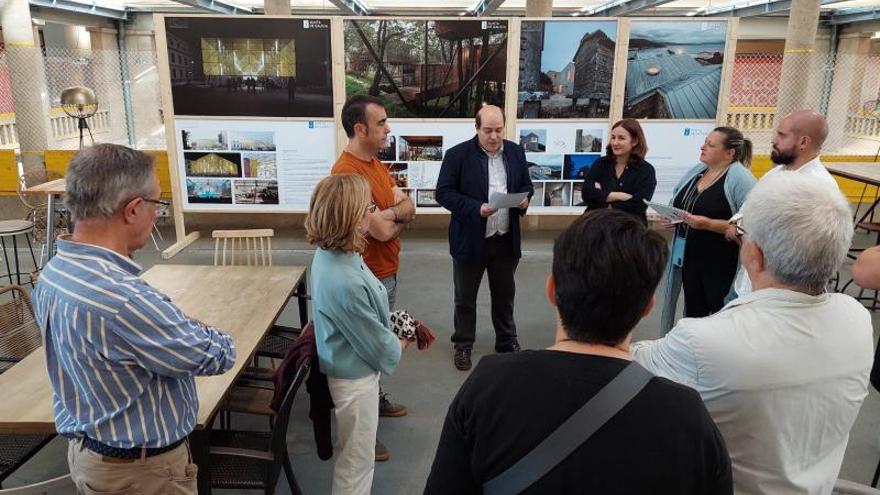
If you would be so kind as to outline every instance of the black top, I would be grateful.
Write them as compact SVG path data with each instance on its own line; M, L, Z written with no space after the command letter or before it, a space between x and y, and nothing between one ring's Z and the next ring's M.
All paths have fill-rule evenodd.
M723 234L705 230L691 229L685 224L679 224L676 229L676 235L687 238L685 250L685 264L698 264L702 270L708 270L714 273L735 274L739 264L739 247L736 243L728 241ZM696 184L705 172L694 177L679 193L674 199L673 205L694 214L714 219L729 219L733 214L725 194L724 185L727 178L727 173L700 193L696 188Z
M606 155L597 160L588 171L582 187L582 197L588 209L604 208L609 207L630 213L640 218L643 222L647 223L646 211L647 207L642 199L650 201L653 196L657 184L654 166L642 159L630 161L619 178L615 175L615 157ZM627 201L606 202L607 195L612 192L624 192L632 195L631 199ZM595 188L595 183L600 184L600 189Z
M483 483L497 476L527 454L629 364L621 359L554 351L542 350L487 356L482 359L464 384L449 408L425 493L454 495L479 494ZM635 398L559 465L522 493L529 494L638 494L661 493L690 494L733 494L730 459L720 433L710 417L700 397L694 390L662 378L653 378Z

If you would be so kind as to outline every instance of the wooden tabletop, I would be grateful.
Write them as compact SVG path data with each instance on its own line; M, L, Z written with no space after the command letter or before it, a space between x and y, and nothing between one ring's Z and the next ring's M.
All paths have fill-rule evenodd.
M880 186L880 162L876 163L865 163L836 162L834 163L822 163L831 174L846 178L873 185Z
M63 194L66 190L66 183L64 178L61 178L33 186L23 190L20 192L27 194Z
M263 336L275 321L294 291L296 285L305 272L305 268L296 266L243 267L236 266L156 265L141 276L154 287L166 294L189 316L218 327L232 335L238 355L234 368L225 374L211 377L195 377L199 404L196 428L202 428L213 417L229 388L252 356ZM52 407L52 390L47 373L43 348L40 348L0 376L0 390L4 391L0 405L0 433L47 433L55 431Z

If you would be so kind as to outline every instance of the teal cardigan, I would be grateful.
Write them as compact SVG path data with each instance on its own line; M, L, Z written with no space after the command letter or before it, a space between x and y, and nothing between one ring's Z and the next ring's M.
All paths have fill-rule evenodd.
M355 379L362 378L377 372L391 374L398 364L401 356L401 346L399 340L391 331L388 297L384 286L365 265L360 254L318 248L315 253L310 270L310 282L312 293L312 306L316 341L320 370L330 378Z
M724 186L724 192L731 210L734 214L740 210L750 190L756 184L756 179L749 169L737 161L731 164L726 176ZM675 322L677 304L682 285L681 267L674 266L672 256L670 256L667 265L665 276L666 283L664 292L665 296L661 316L661 331L663 336L671 330ZM690 170L676 185L669 203L671 205L681 190L700 173L708 168L705 164L699 163ZM673 236L671 252L675 252L676 243L685 243L685 239Z

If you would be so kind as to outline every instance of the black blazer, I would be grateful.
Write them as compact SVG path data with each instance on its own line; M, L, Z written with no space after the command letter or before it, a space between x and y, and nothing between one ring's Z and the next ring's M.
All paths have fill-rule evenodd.
M479 215L481 205L488 202L489 177L488 172L488 157L479 144L477 136L470 140L460 143L446 152L441 168L436 188L436 200L451 213L449 232L450 253L455 261L470 262L478 262L485 258L485 236L487 220ZM507 175L507 188L509 193L528 192L530 200L534 191L529 175L527 162L522 147L511 141L504 140L502 153ZM509 213L509 233L512 237L514 252L517 258L521 257L519 217L526 213L518 208L511 208Z
M587 172L582 188L582 197L588 209L594 209L611 207L632 214L647 223L646 211L647 207L643 200L651 201L657 184L655 171L652 165L643 159L631 160L618 180L615 170L615 157L606 155L597 160ZM617 191L631 194L632 198L628 201L606 202L607 194ZM601 189L595 188L595 183L599 183Z

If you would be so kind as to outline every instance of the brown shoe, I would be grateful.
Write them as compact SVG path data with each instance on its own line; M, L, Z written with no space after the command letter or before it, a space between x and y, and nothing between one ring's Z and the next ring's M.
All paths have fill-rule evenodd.
M379 413L380 417L399 417L406 416L408 412L406 406L391 401L388 394L380 391L379 404Z
M377 439L375 446L375 462L384 462L390 460L390 453L387 448L382 442Z
M470 369L472 365L471 360L471 349L455 349L454 360L454 364L457 369L462 371L466 371Z

